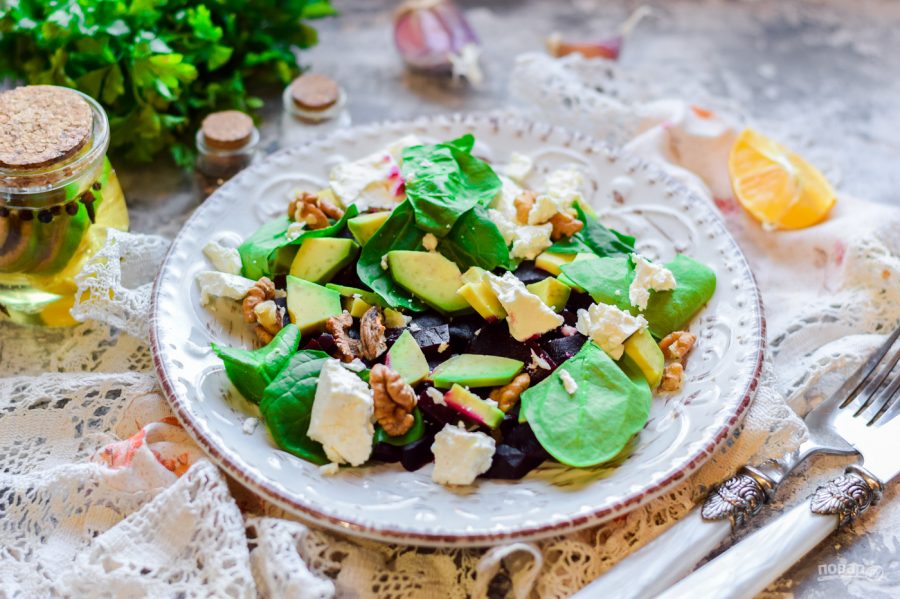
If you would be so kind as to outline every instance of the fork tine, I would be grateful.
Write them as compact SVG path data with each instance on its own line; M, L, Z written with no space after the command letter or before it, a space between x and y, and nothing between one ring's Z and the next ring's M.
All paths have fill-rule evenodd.
M887 378L900 360L900 348L898 348L884 363L873 380L868 383L855 401L856 409L854 416L858 416L867 410L877 396L879 396L880 391L886 383Z
M899 374L877 399L880 400L882 396L887 396L881 406L877 408L872 416L867 423L867 426L872 426L887 413L892 404L897 403L897 399L900 398L900 376ZM891 418L888 418L883 424L887 422ZM892 414L892 417L896 414Z
M859 393L865 386L885 355L900 336L900 325L889 336L883 344L870 356L868 360L855 371L838 391L837 397L846 392L846 396L838 408L844 408L854 401Z

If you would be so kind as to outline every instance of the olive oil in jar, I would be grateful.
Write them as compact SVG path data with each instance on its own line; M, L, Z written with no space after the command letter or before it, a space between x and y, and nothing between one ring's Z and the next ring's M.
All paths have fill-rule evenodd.
M104 244L107 228L128 229L128 217L122 190L106 155L109 139L109 128L105 113L95 101L73 90L51 86L27 86L0 93L0 196L0 311L18 322L56 326L75 324L69 313L77 289L74 280L88 258Z

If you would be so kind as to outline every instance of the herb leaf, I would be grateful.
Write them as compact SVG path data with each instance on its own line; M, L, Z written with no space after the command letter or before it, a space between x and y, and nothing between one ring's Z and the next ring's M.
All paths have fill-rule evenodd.
M412 146L404 149L402 169L407 198L414 209L416 223L419 228L438 237L446 237L459 217L476 205L487 206L500 190L501 182L489 165L471 154L475 139L470 133L455 140L430 146Z
M292 256L278 250L301 245L304 240L315 237L326 237L335 235L343 229L347 220L358 214L358 209L354 203L345 212L343 217L328 227L320 229L306 230L293 240L287 237L288 229L292 222L287 216L282 216L264 224L242 243L238 248L242 263L242 273L245 277L256 280L264 276L270 277L275 274L286 272Z
M424 233L416 227L415 213L409 201L405 200L395 208L390 216L363 247L357 265L357 273L361 281L383 298L392 307L403 307L417 312L425 309L424 304L396 285L387 271L381 267L383 257L392 250L415 250L420 248Z
M649 385L640 373L631 378L601 349L592 342L587 342L575 356L566 361L545 380L525 391L521 397L522 410L537 439L548 452L561 463L575 467L589 467L611 460L625 448L631 438L641 430L647 422L652 396ZM570 396L560 378L560 373L564 368L577 383L577 390Z
M595 216L586 213L580 204L576 202L574 207L578 213L578 217L584 224L584 228L570 238L561 239L553 244L547 251L558 253L594 253L600 257L617 254L631 254L634 250L634 238L605 227Z
M223 362L227 376L240 393L250 402L259 403L267 386L273 381L297 349L301 336L298 326L289 323L264 347L254 350L226 347L212 343L212 349Z

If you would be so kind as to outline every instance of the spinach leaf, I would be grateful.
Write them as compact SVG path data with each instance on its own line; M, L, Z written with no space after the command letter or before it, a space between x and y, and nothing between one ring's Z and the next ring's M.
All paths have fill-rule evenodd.
M412 427L404 434L400 436L392 437L378 424L375 429L374 440L375 445L380 442L395 446L404 446L418 440L424 436L424 419L421 411L417 406L413 413L415 421Z
M408 147L403 150L402 170L405 181L406 196L414 210L416 223L419 228L438 237L443 237L449 234L455 222L465 213L475 206L487 206L500 190L501 182L489 164L471 155L474 139L470 133L455 140L434 145Z
M380 296L392 307L403 307L413 311L422 311L426 308L423 303L406 292L394 283L388 272L381 267L382 259L391 250L415 250L421 247L421 241L425 234L416 227L414 210L409 201L405 200L393 210L392 214L363 247L357 265L357 273L361 281Z
M264 347L254 350L225 347L212 343L212 349L223 362L228 378L246 399L254 403L259 403L266 388L279 373L297 349L301 335L297 326L289 323Z
M295 354L284 369L266 388L259 405L269 431L277 445L282 449L316 464L324 464L328 462L321 444L309 438L307 434L320 371L325 362L330 359L328 355L318 351L302 351Z
M574 207L578 214L578 218L584 223L584 228L570 238L564 238L554 243L547 251L558 253L594 253L600 257L617 254L629 254L633 252L635 239L606 227L594 216L587 213L579 203L575 203Z
M646 310L642 313L648 322L648 327L652 335L659 339L674 331L683 329L694 315L711 299L716 287L716 274L709 267L684 255L678 255L664 266L672 272L676 280L676 289L669 291L651 292ZM586 290L595 302L606 303L638 315L637 309L630 305L629 289L634 277L634 266L629 256L610 256L591 260L578 260L561 266L562 272L577 285Z
M326 228L305 231L293 240L287 238L287 231L292 222L286 215L268 222L258 229L237 248L242 262L242 273L245 277L256 280L264 276L270 277L274 274L284 274L292 256L280 255L279 250L302 244L303 240L310 238L334 236L343 230L347 220L358 214L358 209L354 203L345 212L342 218Z
M480 206L475 206L460 217L449 233L439 244L438 248L443 255L457 263L462 270L472 266L478 266L489 271L499 267L511 269L509 251L505 241L498 228L487 216L486 210Z
M631 378L602 350L592 342L587 342L575 356L566 361L545 380L524 392L521 397L521 408L542 447L561 463L575 467L589 467L609 461L624 449L632 437L642 429L648 420L652 394L649 386L640 373ZM569 395L560 379L561 369L566 370L579 386L573 395Z

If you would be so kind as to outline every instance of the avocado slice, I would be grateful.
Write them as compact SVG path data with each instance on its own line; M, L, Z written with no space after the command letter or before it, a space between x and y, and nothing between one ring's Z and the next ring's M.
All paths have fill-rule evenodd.
M436 310L445 314L452 314L466 311L470 309L468 302L456 292L462 286L461 273L456 264L439 253L401 250L396 250L387 253L387 262L391 276L397 284L419 298Z
M627 339L624 343L624 352L622 360L629 361L641 372L651 388L655 389L661 380L665 365L665 359L662 351L647 328L642 328Z
M476 395L458 384L454 384L444 396L444 400L448 407L471 419L492 429L497 427L504 418L504 414L499 408Z
M378 212L363 214L350 219L346 222L351 233L360 245L364 246L389 217L391 213L390 211Z
M493 322L504 319L507 314L490 286L486 277L488 271L476 266L472 266L461 277L464 284L458 289L458 294L463 297L476 312L489 322Z
M545 251L536 257L535 262L535 267L546 271L557 277L562 273L561 266L574 261L577 254L567 253L558 253Z
M361 318L372 306L364 300L358 297L342 297L341 302L343 309L349 312L353 318Z
M371 305L377 305L381 307L386 307L382 299L374 292L354 287L329 283L324 286L330 289L337 291L342 297L349 298L358 297L368 304Z
M415 385L427 377L429 373L429 367L425 356L412 334L406 329L395 342L389 350L386 357L386 365L400 374L402 379L410 385Z
M305 239L296 254L291 264L289 274L296 277L316 283L323 283L328 281L344 268L354 261L359 251L359 245L352 240L344 238L321 237Z
M287 307L290 320L297 325L303 335L320 332L324 329L325 322L330 318L342 314L342 308L339 293L333 290L300 278L289 275L286 277L287 297Z
M527 289L539 297L544 303L552 308L558 313L564 309L569 298L572 290L569 286L552 277L548 277L538 282L526 285Z
M498 356L475 354L460 354L449 359L440 365L432 372L431 379L436 387L443 388L450 387L456 383L470 387L485 387L505 385L511 381L524 367L524 363L518 360Z

